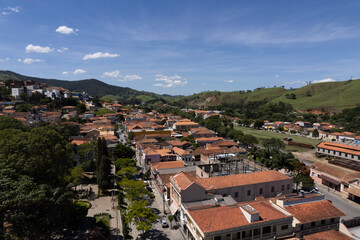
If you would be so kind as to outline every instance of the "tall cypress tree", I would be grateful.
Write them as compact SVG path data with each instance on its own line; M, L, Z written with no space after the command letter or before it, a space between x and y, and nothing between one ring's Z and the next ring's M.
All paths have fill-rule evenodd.
M101 190L104 190L110 187L111 177L110 179L111 169L111 164L110 160L107 156L103 155L101 159L97 173L97 181L98 185Z

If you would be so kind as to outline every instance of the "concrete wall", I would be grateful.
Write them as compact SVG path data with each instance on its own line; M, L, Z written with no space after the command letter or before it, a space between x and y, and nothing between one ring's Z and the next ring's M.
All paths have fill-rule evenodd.
M237 202L253 200L259 196L264 196L265 198L274 197L279 193L285 194L292 193L293 183L292 179L283 180L279 181L263 183L251 185L233 187L231 188L215 189L208 192L224 195L229 195L233 197ZM273 186L273 191L271 190Z
M184 202L191 202L196 201L205 200L206 197L205 188L195 183L194 183L191 185L186 189L181 191L181 201Z

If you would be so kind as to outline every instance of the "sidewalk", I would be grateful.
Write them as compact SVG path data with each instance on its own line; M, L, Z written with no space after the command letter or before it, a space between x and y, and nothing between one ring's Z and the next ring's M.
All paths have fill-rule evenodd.
M104 196L102 197L98 197L93 200L89 200L89 201L92 205L92 206L88 211L88 212L87 216L92 217L96 214L101 213L107 213L111 215L110 224L111 235L112 235L111 239L122 239L122 226L120 212L118 208L118 205L117 196ZM98 192L98 186L95 184L89 184L80 186L83 189L87 189L89 190L91 186L93 192L96 193ZM115 169L113 167L113 173Z

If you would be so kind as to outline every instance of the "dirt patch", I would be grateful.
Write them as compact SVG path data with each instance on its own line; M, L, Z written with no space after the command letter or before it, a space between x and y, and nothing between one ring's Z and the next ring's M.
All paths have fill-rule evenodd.
M297 157L299 160L303 160L315 163L317 161L322 161L322 159L321 158L317 158L315 155L315 151L314 149L312 150L301 152L292 152L296 159Z

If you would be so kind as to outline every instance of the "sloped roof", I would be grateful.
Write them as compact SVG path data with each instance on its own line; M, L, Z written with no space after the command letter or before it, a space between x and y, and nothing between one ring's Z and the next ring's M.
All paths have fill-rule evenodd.
M322 142L318 144L317 147L320 148L336 151L360 156L360 147L353 146L349 145L336 143L328 142Z
M150 163L151 167L154 169L162 169L173 168L177 168L184 167L185 165L184 161L170 161L168 162L164 162Z
M292 215L302 223L307 223L315 221L318 221L326 219L337 218L343 216L345 216L345 214L337 208L331 203L327 200L323 200L321 201L311 202L299 204L288 206L285 207L285 210L292 214Z
M229 229L235 228L247 225L256 224L260 222L272 221L273 220L285 218L290 218L288 216L271 206L269 202L263 201L254 201L252 202L246 203L259 212L260 220L250 224L239 207L245 203L230 205L232 206L206 206L201 209L195 208L197 207L187 209L190 215L195 221L203 233L209 233Z
M339 231L335 230L329 230L327 231L319 232L317 233L304 236L304 239L307 240L349 240L353 239L351 238Z
M283 175L283 174L273 170L268 171L264 171L249 173L232 175L222 176L218 176L206 178L202 178L196 179L197 183L203 186L206 190L226 188L237 186L247 185L260 183L291 179L290 177Z

